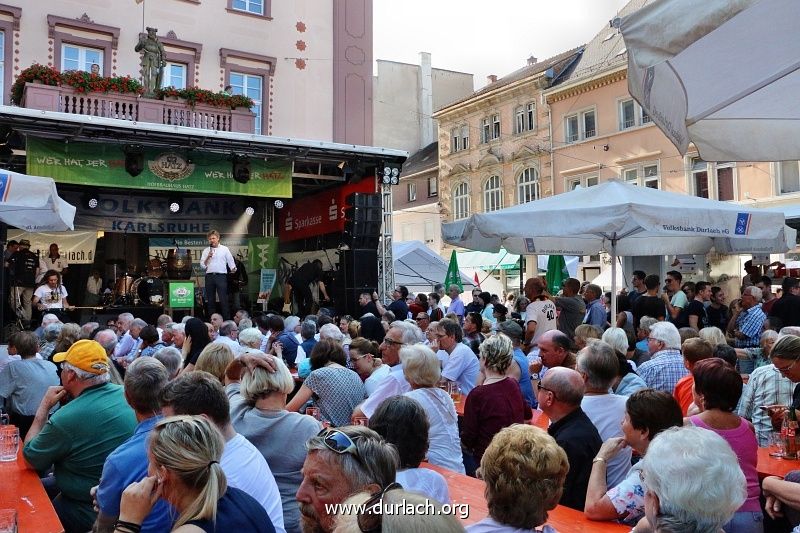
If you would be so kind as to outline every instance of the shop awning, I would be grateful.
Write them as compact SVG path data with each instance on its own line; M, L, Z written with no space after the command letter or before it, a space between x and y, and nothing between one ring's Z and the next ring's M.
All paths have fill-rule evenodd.
M458 263L461 268L466 268L479 269L488 271L497 270L510 270L519 268L519 255L509 253L502 249L496 253L476 251L460 252L457 254L458 258Z

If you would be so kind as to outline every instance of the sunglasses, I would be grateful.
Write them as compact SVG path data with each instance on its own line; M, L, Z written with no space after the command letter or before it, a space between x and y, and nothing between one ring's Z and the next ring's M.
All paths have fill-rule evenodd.
M380 503L387 491L404 488L398 483L394 481L382 490L376 493L365 502L362 507L363 511L357 515L357 522L359 529L362 533L376 533L382 531L382 517L383 505Z
M402 346L406 344L406 343L398 341L393 340L389 338L384 338L383 342L389 346L396 345Z
M427 316L423 316L421 317L417 317L416 316L415 321L428 320L429 320L429 317Z
M353 439L344 433L338 430L328 428L324 428L317 436L322 437L324 445L330 450L338 454L343 454L348 453L352 455L361 462L357 447Z
M553 395L554 399L558 399L555 392L552 390L543 386L542 386L540 382L537 382L537 391L545 391L549 392Z

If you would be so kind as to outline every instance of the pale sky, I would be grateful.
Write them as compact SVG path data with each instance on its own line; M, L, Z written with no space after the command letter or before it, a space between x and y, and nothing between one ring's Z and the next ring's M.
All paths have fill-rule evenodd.
M585 43L601 30L629 0L495 0L491 2L472 0L375 0L373 4L374 30L374 58L414 64L419 64L419 52L431 52L432 66L436 68L473 73L476 89L485 86L487 75L494 74L500 78L524 66L530 54L542 60Z

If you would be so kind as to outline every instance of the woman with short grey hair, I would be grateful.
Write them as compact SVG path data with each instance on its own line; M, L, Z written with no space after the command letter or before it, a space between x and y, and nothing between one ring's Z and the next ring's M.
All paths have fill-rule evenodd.
M458 425L458 418L453 401L448 393L437 387L441 372L437 355L428 347L417 343L400 348L399 355L404 375L413 390L404 394L419 402L426 414L430 424L428 458L430 463L461 473L465 473L462 456Z
M254 327L250 327L252 328L240 329L238 339L240 344L245 348L249 348L257 350L260 348L263 337L263 335L259 329Z

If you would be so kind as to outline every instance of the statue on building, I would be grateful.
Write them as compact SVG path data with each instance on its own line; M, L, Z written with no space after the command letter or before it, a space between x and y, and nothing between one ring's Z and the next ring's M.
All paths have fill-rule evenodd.
M145 90L144 96L149 97L154 97L156 90L160 88L162 84L164 68L166 65L166 57L165 50L157 35L157 28L147 27L147 35L141 37L134 51L142 53L141 66L142 83Z

